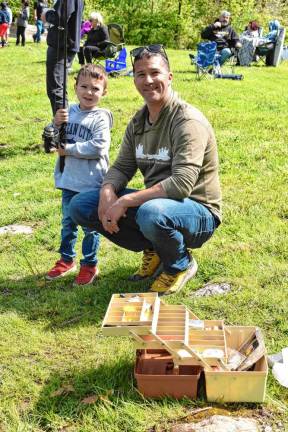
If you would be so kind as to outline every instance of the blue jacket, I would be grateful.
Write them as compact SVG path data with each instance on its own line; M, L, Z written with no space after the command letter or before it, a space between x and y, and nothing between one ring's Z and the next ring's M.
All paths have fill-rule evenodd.
M5 9L1 9L0 12L0 24L5 24L5 23L9 24L9 14L7 10Z

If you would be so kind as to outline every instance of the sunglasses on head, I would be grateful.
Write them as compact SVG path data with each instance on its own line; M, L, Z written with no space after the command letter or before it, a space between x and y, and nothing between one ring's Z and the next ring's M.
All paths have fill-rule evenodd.
M165 58L168 64L169 64L169 62L168 57L163 45L159 44L154 44L150 45L138 47L130 51L131 61L131 62L134 67L135 60L142 58L143 54L148 53L146 52L151 53L160 54Z

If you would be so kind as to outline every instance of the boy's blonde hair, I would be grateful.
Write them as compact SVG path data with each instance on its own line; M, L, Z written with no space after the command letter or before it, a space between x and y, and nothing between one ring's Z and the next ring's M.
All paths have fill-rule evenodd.
M103 25L104 21L103 16L98 12L92 12L90 15L90 20L94 20L100 24L101 25Z
M75 79L76 81L76 85L78 84L80 77L88 77L92 78L97 79L103 82L103 86L104 92L107 88L108 82L108 76L105 70L102 66L93 64L87 64L83 66L82 66L77 75Z

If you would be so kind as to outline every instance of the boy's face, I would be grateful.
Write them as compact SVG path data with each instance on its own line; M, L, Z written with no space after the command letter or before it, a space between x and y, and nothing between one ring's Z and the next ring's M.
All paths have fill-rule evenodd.
M102 96L106 94L106 89L104 89L104 80L99 80L101 79L94 78L87 76L80 76L77 84L75 84L75 91L77 96L80 103L80 108L83 110L93 110L98 104Z

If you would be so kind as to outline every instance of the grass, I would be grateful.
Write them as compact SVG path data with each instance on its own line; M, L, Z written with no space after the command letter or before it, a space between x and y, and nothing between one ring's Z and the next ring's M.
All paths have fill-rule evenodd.
M28 43L25 48L15 47L12 40L10 47L0 50L1 89L0 184L0 226L16 223L30 225L34 231L32 236L1 236L0 295L0 349L1 355L0 378L0 430L7 432L25 431L110 432L143 432L156 425L156 431L170 420L182 416L190 407L207 405L203 398L196 401L165 399L161 401L144 400L135 389L133 378L134 349L129 338L103 338L100 326L112 293L145 290L145 283L129 284L126 279L139 263L139 255L121 250L103 238L99 258L102 277L92 287L72 288L73 277L51 284L45 283L43 276L57 257L60 227L60 193L53 187L53 168L56 157L42 153L41 131L50 119L50 107L45 92L45 46ZM214 126L218 140L224 208L224 221L212 240L195 253L200 266L197 276L183 291L167 300L172 303L182 303L188 306L201 318L225 319L227 323L260 326L263 330L268 352L273 353L288 345L287 305L288 277L287 133L287 104L286 90L288 63L282 63L279 68L254 67L238 69L245 75L244 81L221 80L197 82L186 51L168 50L174 74L174 88L189 102L204 112ZM102 103L114 113L111 160L115 158L128 120L142 103L134 88L131 77L109 79L109 93ZM272 422L281 420L284 428L288 398L288 390L280 387L270 373L268 380L266 404ZM206 283L218 281L229 282L233 289L228 295L209 298L196 298L191 294ZM251 415L258 412L258 405L233 404L213 407ZM95 402L89 405L82 402L84 397L95 395ZM73 100L73 80L69 77L69 100ZM141 177L137 176L132 185L141 188Z

